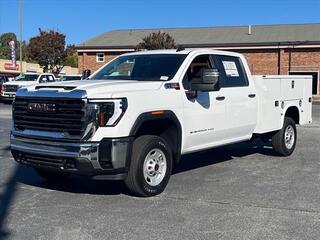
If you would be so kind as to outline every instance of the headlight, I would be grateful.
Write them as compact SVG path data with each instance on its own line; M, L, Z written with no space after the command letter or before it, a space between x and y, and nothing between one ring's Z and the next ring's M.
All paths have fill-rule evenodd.
M88 100L89 108L94 109L95 109L97 113L96 118L97 124L101 127L111 126L115 126L120 120L125 112L127 108L127 101L125 98L121 99L99 100Z

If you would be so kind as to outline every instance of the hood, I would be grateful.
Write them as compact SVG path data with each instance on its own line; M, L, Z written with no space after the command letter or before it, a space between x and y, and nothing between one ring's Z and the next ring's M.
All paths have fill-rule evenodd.
M21 87L33 85L38 83L35 81L9 81L11 82L7 82L2 85L10 85L19 86Z
M71 93L80 90L85 91L88 98L111 98L114 94L119 93L126 92L139 91L154 90L158 89L162 86L163 82L159 81L154 81L150 82L146 81L120 80L80 80L82 81L77 80L77 81L58 82L46 84L39 84L31 86L26 89L29 91L38 91L36 92L47 91L45 92L52 91L66 93L70 92Z

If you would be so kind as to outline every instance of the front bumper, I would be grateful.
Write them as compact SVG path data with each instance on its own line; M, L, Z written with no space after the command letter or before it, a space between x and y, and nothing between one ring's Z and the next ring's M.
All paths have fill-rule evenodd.
M13 100L15 98L16 94L17 93L6 92L2 92L1 97L2 100Z
M55 141L42 139L32 138L11 133L11 151L14 158L17 162L31 166L41 168L45 168L49 170L91 176L97 179L124 179L127 173L132 140L130 137L125 138L111 139L106 138L99 142L71 142Z

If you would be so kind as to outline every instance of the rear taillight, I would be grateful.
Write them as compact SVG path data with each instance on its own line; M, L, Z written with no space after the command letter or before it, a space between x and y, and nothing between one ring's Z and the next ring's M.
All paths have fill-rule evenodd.
M0 85L0 94L4 93L3 92L3 87L4 86Z

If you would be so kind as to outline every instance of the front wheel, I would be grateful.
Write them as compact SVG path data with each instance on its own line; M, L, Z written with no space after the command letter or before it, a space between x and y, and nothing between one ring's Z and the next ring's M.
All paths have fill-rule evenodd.
M172 154L169 146L164 139L157 136L149 135L139 136L133 143L132 156L130 166L127 178L125 179L125 183L128 189L134 194L140 196L147 197L157 195L161 193L165 188L169 180L171 174L172 168Z
M295 148L297 139L297 133L295 123L293 119L288 117L284 117L284 123L282 129L277 132L272 138L272 144L274 151L283 156L288 156L292 154Z

